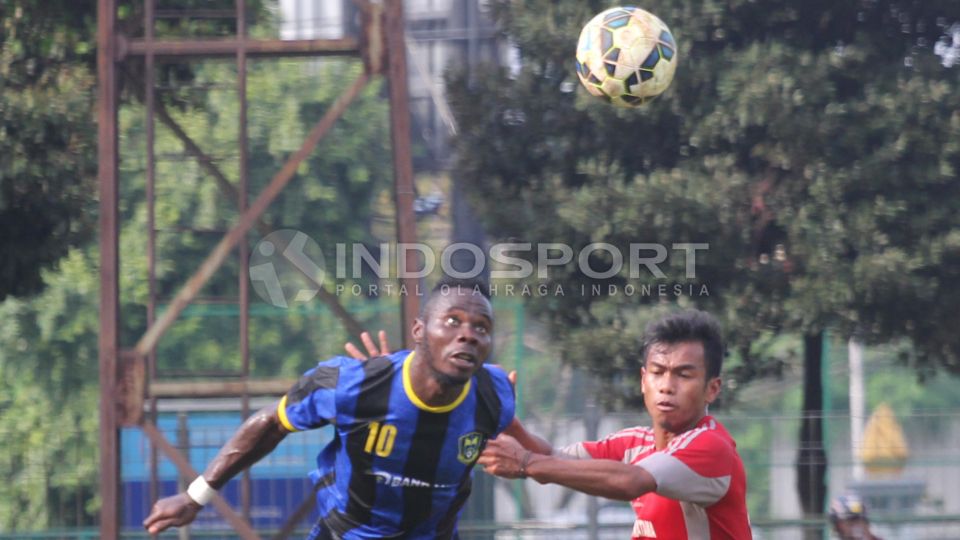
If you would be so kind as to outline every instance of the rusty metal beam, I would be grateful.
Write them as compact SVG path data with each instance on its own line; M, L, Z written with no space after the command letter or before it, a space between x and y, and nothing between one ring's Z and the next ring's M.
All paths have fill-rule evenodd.
M243 48L249 57L340 56L357 56L360 52L359 40L352 38L295 40L220 39L168 40L155 40L151 42L145 39L132 39L118 36L115 57L116 61L122 61L131 56L145 56L149 51L153 53L159 62L180 61L185 58L235 57L239 49Z
M239 105L238 133L239 169L237 207L241 214L247 209L248 199L248 173L247 88L247 54L244 44L247 36L246 17L246 0L235 0L237 35L240 45L236 55L237 79L237 93ZM239 305L240 314L239 333L242 377L244 382L248 381L250 372L249 327L249 253L248 242L242 240L238 245L240 271L237 276L240 300ZM242 515L249 523L251 519L252 486L250 470L246 469L242 473L240 504ZM250 395L244 390L241 399L241 420L245 421L250 413Z
M100 537L105 540L115 540L119 537L120 511L119 491L120 473L119 453L120 449L116 400L117 374L117 358L119 347L119 259L118 242L119 232L118 187L118 92L114 45L116 18L115 0L98 0L98 48L97 55L98 77L97 102L98 128L99 231L100 235L99 354L100 406L99 416L100 514Z
M334 102L310 133L299 150L293 154L251 205L247 211L243 212L238 223L229 231L178 293L165 311L140 339L135 348L143 356L154 347L163 333L170 327L183 310L188 305L245 235L270 204L294 176L298 167L309 155L323 137L365 86L370 76L365 72L360 74L351 86Z
M118 378L114 400L117 412L117 422L123 427L134 427L141 423L143 415L146 381L146 358L137 355L134 351L127 349L120 349L118 357Z
M171 461L176 466L181 477L188 482L200 475L191 465L181 452L175 448L151 422L145 422L142 426L143 431L154 445L160 449ZM259 536L246 521L233 510L220 494L216 494L211 502L218 511L243 540L260 540Z
M243 394L254 396L279 396L284 394L296 383L296 379L266 379L244 380L217 380L189 381L155 381L151 386L151 395L158 398L204 398L233 397Z
M144 97L146 112L145 124L146 134L146 170L147 244L148 299L147 300L147 324L153 324L156 314L156 250L155 191L156 158L155 145L155 64L153 54L147 54L144 60ZM159 456L156 446L151 444L149 451L149 463L150 477L149 492L151 501L158 500L160 491L159 476ZM156 9L155 0L144 0L144 17L145 39L152 42L154 38ZM156 378L156 347L146 357L147 369L145 387L148 388L151 381ZM148 414L152 422L157 422L157 398L150 398Z
M366 0L354 0L354 4L358 7L361 22L360 43L362 59L368 72L373 73L382 73L386 58L383 27L384 21L384 8L379 2L375 4Z
M415 196L410 141L410 123L409 100L402 0L388 0L385 7L384 40L388 63L387 70L389 90L391 129L395 184L396 224L398 240L401 244L413 244L416 240L416 223L413 210L413 204ZM410 292L402 297L401 329L405 348L413 348L412 336L409 330L419 313L419 296L412 292L417 290L417 280L413 278L401 278L400 283ZM407 250L404 265L405 270L412 271L417 265L417 257L413 250Z

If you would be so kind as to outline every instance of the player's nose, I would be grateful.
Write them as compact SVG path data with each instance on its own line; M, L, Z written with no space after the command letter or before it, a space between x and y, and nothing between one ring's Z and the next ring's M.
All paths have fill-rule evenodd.
M477 344L479 336L475 328L469 324L464 324L457 328L457 340L460 342L464 342L473 344Z
M675 378L668 373L658 379L658 390L660 393L671 394L675 393L676 387L676 382Z

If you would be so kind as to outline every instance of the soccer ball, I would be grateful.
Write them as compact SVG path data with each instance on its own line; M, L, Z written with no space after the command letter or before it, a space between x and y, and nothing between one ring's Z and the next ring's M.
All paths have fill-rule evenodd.
M581 31L576 52L576 69L579 79L589 93L622 107L636 107L649 101L664 91L672 81L678 60L675 40L667 25L654 15L642 9L631 6L609 8L594 17Z

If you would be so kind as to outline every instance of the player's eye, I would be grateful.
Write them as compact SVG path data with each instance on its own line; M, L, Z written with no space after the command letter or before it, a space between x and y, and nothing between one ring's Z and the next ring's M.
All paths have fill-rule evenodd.
M448 316L446 319L445 323L449 326L457 326L461 323L460 322L459 318L455 316Z
M484 335L488 334L490 330L489 329L486 325L479 324L474 326L475 331L480 334L484 334Z

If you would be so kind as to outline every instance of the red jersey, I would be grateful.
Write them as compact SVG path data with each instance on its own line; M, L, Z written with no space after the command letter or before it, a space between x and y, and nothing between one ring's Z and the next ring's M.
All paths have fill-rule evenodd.
M656 479L657 489L631 501L637 516L632 535L633 539L680 540L748 540L752 538L746 506L746 480L743 464L736 450L736 444L724 427L711 416L705 416L694 428L673 438L663 450L656 451L653 430L644 426L621 430L600 441L578 443L563 449L561 453L582 458L609 459L642 467Z

